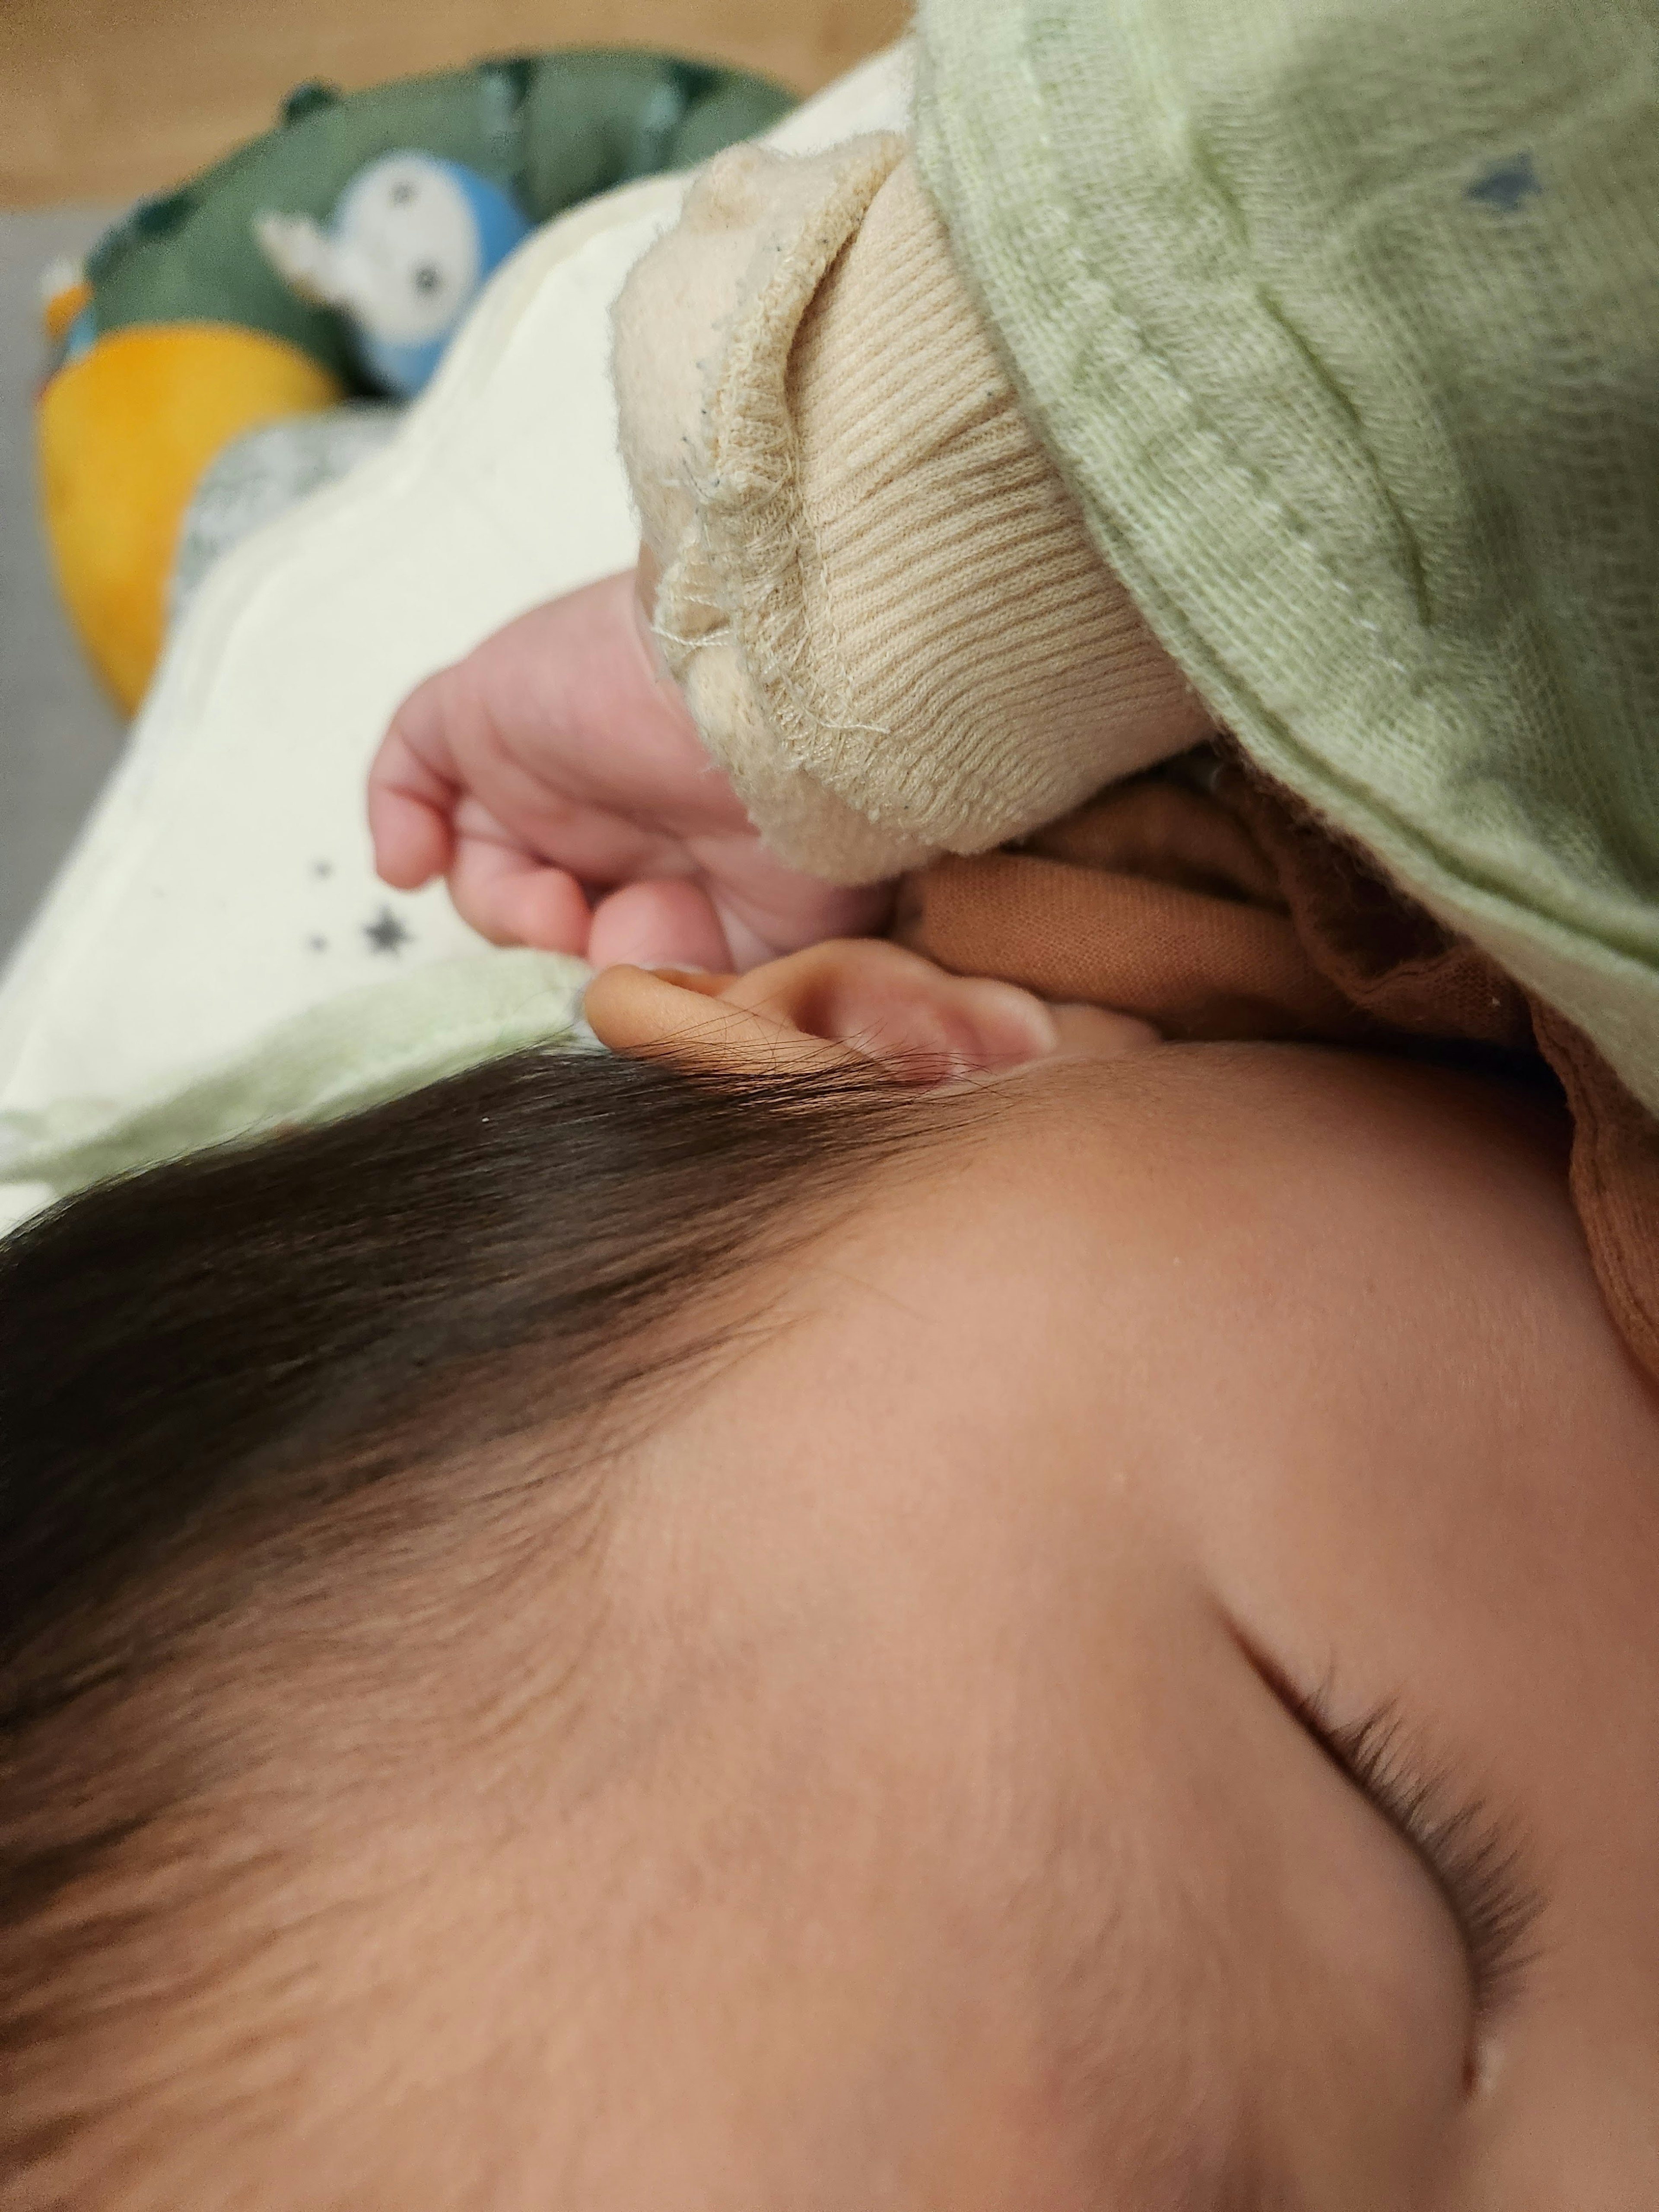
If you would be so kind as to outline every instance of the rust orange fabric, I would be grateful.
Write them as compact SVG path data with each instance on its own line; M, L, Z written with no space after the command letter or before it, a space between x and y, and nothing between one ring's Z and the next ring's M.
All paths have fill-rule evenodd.
M894 934L951 970L1016 981L1052 1000L1092 1001L1137 1014L1180 1040L1296 1039L1387 1049L1434 1045L1481 1048L1521 1067L1541 1056L1561 1083L1573 1121L1571 1188L1603 1295L1620 1332L1643 1368L1659 1381L1659 1126L1626 1090L1583 1034L1392 886L1364 854L1230 753L1190 782L1158 776L1118 787L1013 849L943 860L904 881Z

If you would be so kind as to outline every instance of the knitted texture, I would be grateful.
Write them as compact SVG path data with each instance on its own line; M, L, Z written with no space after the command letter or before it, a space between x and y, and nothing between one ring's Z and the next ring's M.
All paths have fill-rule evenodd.
M1659 39L1637 0L921 0L917 154L957 258L1000 343L1029 413L1076 491L1092 535L1160 636L1259 765L1375 854L1396 880L1586 1032L1639 1099L1659 1109Z
M701 730L773 847L799 865L845 880L892 872L937 850L981 851L1064 812L1102 783L1183 748L1211 726L1207 713L1097 552L1075 501L1031 430L952 262L940 223L900 142L889 138L803 164L746 149L718 161L690 194L683 223L637 270L617 307L616 352L623 438L647 539L663 566L656 626Z
M884 133L793 161L750 145L732 149L711 163L690 190L679 223L637 264L613 311L613 362L621 445L647 542L659 566L654 626L700 732L770 843L783 855L846 883L875 879L926 857L927 848L879 832L794 761L763 711L744 648L764 611L738 605L708 529L713 508L741 508L756 540L750 560L784 587L799 539L783 370L801 318L823 277L902 153L902 140ZM749 435L733 441L722 434L735 404Z

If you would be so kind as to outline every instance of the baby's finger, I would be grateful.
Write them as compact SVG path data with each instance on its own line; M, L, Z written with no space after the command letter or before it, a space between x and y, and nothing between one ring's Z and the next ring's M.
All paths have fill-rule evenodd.
M416 889L448 869L453 847L452 820L457 789L414 750L398 722L395 722L382 741L369 774L367 795L368 817L377 872L396 889Z
M466 836L459 839L447 879L451 897L461 918L490 942L583 955L587 953L591 915L580 884L564 870L548 866L521 849L495 840Z
M731 956L719 918L707 893L693 881L680 878L636 882L608 896L594 909L586 957L597 968L622 963L648 967L678 963L690 968L723 971L731 966Z

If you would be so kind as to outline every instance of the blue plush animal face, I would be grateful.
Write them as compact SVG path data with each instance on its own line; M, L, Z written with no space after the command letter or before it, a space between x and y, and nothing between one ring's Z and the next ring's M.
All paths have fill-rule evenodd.
M422 155L392 155L359 175L339 202L331 225L337 254L351 264L353 309L361 325L372 336L398 344L422 344L450 331L477 290L483 275L477 228L467 193L447 167Z
M507 196L490 180L459 164L411 150L384 156L360 173L343 194L325 229L303 217L264 216L257 227L261 245L279 270L302 295L337 307L350 319L370 373L392 391L410 394L423 385L485 278L526 234L529 226Z

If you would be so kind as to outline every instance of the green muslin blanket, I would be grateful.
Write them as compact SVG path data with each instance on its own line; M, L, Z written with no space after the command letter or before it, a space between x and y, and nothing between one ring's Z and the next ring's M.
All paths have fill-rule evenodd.
M961 264L1000 340L1032 418L1076 489L1095 536L1166 644L1261 768L1373 851L1401 884L1586 1032L1648 1109L1659 1105L1659 19L1644 0L920 0L919 156Z
M0 1114L0 1185L27 1186L35 1204L204 1147L249 1140L282 1127L330 1121L404 1094L490 1058L527 1048L592 1042L580 1018L581 994L590 971L584 962L520 949L436 963L403 977L342 994L281 1023L246 1051L141 1099L118 1104L91 1100L65 1102L42 1112Z

